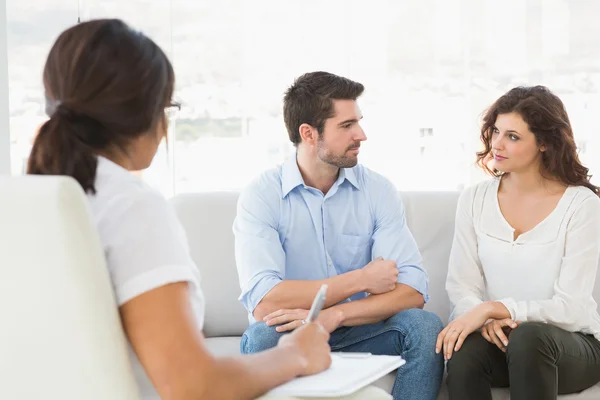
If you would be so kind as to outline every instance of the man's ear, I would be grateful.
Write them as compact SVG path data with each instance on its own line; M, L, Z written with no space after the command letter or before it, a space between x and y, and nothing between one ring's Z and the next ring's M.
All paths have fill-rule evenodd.
M313 145L315 144L318 138L318 134L317 129L306 123L303 124L299 126L299 133L303 142L308 144Z

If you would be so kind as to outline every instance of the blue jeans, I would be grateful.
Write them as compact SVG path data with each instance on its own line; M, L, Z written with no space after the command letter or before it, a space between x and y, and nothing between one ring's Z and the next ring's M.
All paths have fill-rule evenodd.
M442 355L435 354L435 344L438 334L444 328L441 320L433 313L419 309L410 309L401 312L380 323L351 327L342 327L337 329L331 334L330 345L333 351L360 352L369 352L379 355L400 355L406 360L406 364L398 369L392 392L394 400L406 399L417 400L436 400L443 376L444 364ZM256 353L276 346L279 339L283 334L276 332L274 327L267 327L264 322L258 322L251 325L242 336L240 349L243 354Z

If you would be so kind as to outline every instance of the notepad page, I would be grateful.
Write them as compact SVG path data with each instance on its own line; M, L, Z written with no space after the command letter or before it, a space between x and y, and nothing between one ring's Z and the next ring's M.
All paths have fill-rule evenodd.
M348 395L373 382L404 364L405 360L398 356L379 356L373 355L366 358L345 358L333 352L331 368L321 373L310 376L297 378L270 391L269 395L282 395L302 397L332 397Z

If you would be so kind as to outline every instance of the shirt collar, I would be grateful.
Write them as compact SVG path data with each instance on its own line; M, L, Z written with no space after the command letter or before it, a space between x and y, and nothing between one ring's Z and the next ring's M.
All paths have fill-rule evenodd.
M346 180L351 184L358 190L360 190L360 189L354 168L344 168L340 170L340 177L344 178ZM340 185L343 181L344 180L340 180Z
M97 169L101 168L104 169L108 169L114 171L118 171L121 173L130 173L130 171L129 171L120 165L109 159L103 156L99 155L97 155Z
M285 198L292 190L301 185L306 185L299 170L296 159L296 154L295 154L287 159L282 166L282 198ZM342 168L336 182L336 186L341 185L346 180L357 189L360 190L355 172L353 168Z
M289 157L284 163L282 167L282 198L284 198L295 188L300 185L304 185L304 181L297 165L296 159L296 155L294 152L293 156Z

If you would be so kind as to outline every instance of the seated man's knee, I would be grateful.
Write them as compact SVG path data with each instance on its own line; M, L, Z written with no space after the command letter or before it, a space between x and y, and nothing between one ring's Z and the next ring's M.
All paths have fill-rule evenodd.
M443 328L443 324L440 318L435 313L416 308L405 310L392 316L388 322L393 324L398 327L400 331L406 334L413 346L423 347L427 349L434 349L437 337Z
M390 318L395 323L411 329L418 329L422 335L431 336L437 336L443 328L443 324L440 318L434 313L418 308L414 308L399 312Z
M421 309L415 309L421 319L422 328L437 338L437 335L444 329L444 325L440 318L434 313Z
M509 343L507 347L507 354L508 358L521 357L530 358L541 352L539 351L545 349L550 342L549 338L548 325L543 323L535 322L521 323L517 328L512 330L508 337Z
M274 347L277 345L280 338L284 334L276 331L274 327L268 326L263 322L256 322L246 329L242 337L240 345L240 350L242 354L248 354L260 352Z

